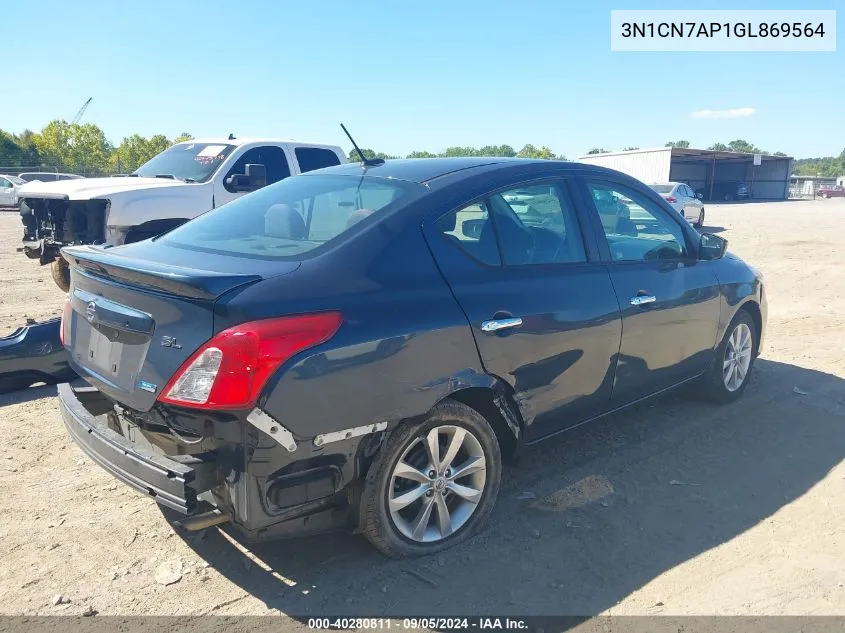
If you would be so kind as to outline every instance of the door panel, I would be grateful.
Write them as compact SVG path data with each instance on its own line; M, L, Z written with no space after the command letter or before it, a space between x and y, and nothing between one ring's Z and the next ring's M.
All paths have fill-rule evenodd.
M455 210L424 229L433 255L469 321L486 371L510 383L526 421L525 440L532 441L580 422L610 408L614 364L622 331L619 309L607 269L601 262L587 262L581 232L567 193L556 185L550 198L538 189L520 187Z
M719 286L710 262L701 262L691 257L692 246L677 219L665 211L643 193L611 181L587 182L588 193L598 215L618 214L629 221L616 223L606 218L594 223L600 229L611 278L621 308L623 329L612 399L617 406L643 397L703 372L712 358L719 317Z

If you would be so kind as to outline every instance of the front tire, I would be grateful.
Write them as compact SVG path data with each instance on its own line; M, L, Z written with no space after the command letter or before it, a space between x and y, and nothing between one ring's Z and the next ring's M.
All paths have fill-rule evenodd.
M64 292L68 292L70 287L70 270L68 262L62 257L60 256L51 263L51 276L58 287Z
M368 472L361 501L361 528L364 535L376 548L393 558L429 555L453 546L473 536L492 511L500 487L502 466L500 448L493 429L477 411L461 403L445 400L434 407L422 422L403 424L392 433Z
M756 356L758 341L756 327L750 314L744 310L740 310L733 319L715 353L711 367L700 381L699 390L701 396L708 400L718 403L727 403L738 399L747 386Z

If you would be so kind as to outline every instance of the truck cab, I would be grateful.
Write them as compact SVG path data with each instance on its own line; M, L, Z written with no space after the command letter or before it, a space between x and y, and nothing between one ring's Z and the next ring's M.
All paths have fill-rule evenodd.
M342 148L335 146L280 139L237 138L194 139L171 146L125 177L87 178L54 182L32 182L20 187L17 195L24 229L24 253L44 265L51 264L53 280L66 292L69 286L69 269L59 252L63 246L85 244L115 246L139 241L162 234L201 214L246 194L290 176L346 162Z

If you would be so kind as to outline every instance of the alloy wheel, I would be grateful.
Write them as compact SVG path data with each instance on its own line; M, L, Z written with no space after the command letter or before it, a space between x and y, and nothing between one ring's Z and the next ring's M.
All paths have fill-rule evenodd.
M726 389L731 392L737 391L744 383L751 363L753 347L752 334L749 326L745 323L739 323L736 327L727 341L723 363L723 381Z
M480 441L467 429L459 426L446 425L433 428L410 443L394 466L389 483L387 504L391 520L402 535L413 541L429 543L445 539L460 529L472 516L483 496L486 482L486 459Z

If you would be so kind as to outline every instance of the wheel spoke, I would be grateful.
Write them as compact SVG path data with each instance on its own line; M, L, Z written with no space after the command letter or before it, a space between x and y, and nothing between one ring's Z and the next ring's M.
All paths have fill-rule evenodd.
M430 462L430 466L436 469L440 462L439 455L439 429L435 428L428 433L426 439L426 448Z
M406 507L421 497L430 487L426 485L420 485L404 493L397 497L391 499L389 503L392 511L398 511Z
M478 503L482 495L482 491L466 486L450 482L447 487L450 490L464 499L472 503Z
M422 508L414 520L412 526L412 534L415 539L420 540L422 539L430 521L430 516L434 505L435 497L429 497L424 500Z
M446 537L452 533L452 523L449 510L445 500L441 494L435 495L437 509L438 521L438 525L441 537Z
M445 454L439 464L439 470L441 473L451 466L452 461L453 461L462 445L467 432L461 428L456 428L456 429L449 443Z
M480 457L472 457L453 470L450 480L453 482L461 478L476 472L478 472L486 469L484 458L479 456Z
M406 462L400 460L395 469L394 476L422 483L429 483L429 479L427 474L415 468Z
M731 367L733 363L732 359L729 358L723 361L723 370L725 370Z

